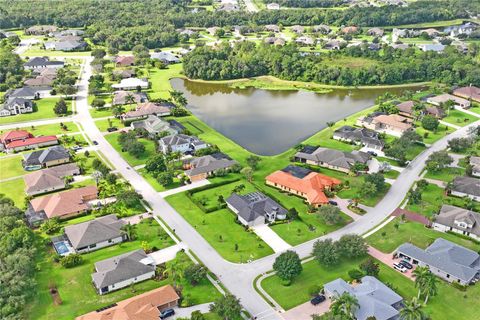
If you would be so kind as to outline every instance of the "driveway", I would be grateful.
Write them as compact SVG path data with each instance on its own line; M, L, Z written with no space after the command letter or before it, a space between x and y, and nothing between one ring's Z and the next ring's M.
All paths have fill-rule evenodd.
M175 312L175 315L168 319L188 318L191 316L192 312L196 311L200 311L202 313L206 313L210 312L208 307L213 303L206 303L204 304L196 305L189 307L182 308L178 307L173 308Z
M278 252L283 252L291 248L291 246L287 243L280 237L267 225L259 225L261 226L257 226L253 227L254 232L277 253Z
M311 315L315 314L318 315L322 315L327 312L328 312L330 307L331 301L330 299L326 299L325 301L315 306L310 303L310 301L304 303L283 313L282 316L285 320L310 320L312 319Z
M383 263L389 267L393 269L393 263L397 263L402 260L400 259L394 259L392 253L384 253L370 246L369 245L368 251L369 255L379 260ZM403 273L394 269L395 271L400 273L406 277L414 281L413 271L415 267L414 268Z
M334 201L336 201L340 210L349 216L354 220L359 220L357 219L361 218L361 215L357 214L349 209L348 206L348 200L340 198L336 196L335 195Z
M172 260L176 257L177 253L183 249L186 249L186 245L182 243L181 243L174 245L161 250L156 251L149 254L149 258L150 257L154 260L156 265L158 265Z
M210 184L210 182L206 179L202 179L204 180L197 181L190 184L186 185L176 188L160 192L159 193L162 198L178 193L193 189Z

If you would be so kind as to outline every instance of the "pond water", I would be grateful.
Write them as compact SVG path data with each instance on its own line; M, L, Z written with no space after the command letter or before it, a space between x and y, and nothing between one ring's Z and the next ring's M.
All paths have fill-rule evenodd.
M362 110L374 104L375 98L388 90L382 89L373 89L335 90L330 93L323 94L301 91L276 91L251 88L245 89L233 89L223 84L201 83L178 78L171 80L172 87L176 90L182 91L189 102L188 108L192 113L217 131L228 137L251 152L261 155L274 155L284 152L327 126L327 122L340 120L352 114ZM388 89L391 93L399 93L410 88Z

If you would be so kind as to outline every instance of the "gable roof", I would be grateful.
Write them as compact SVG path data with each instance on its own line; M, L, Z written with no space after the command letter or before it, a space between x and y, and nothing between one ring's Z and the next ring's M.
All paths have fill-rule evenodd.
M144 116L151 115L166 114L171 112L171 107L166 105L167 104L161 104L150 102L144 102L146 103L142 103L137 106L136 110L126 112L124 116L126 118L136 118Z
M9 141L17 140L21 140L29 138L33 137L32 136L32 134L25 130L12 130L6 132L1 135L0 136L0 142L5 143Z
M453 94L456 95L463 97L463 98L475 100L475 101L480 102L480 88L473 86L467 86L465 87L461 87L454 90L453 89Z
M120 229L126 223L123 221L118 219L113 213L96 219L73 225L67 226L65 228L65 234L74 248L77 249L85 247L122 236L125 233Z
M378 146L384 148L384 142L380 138L379 132L365 128L357 128L350 126L343 126L335 131L333 135L344 139L353 141L360 142L368 146L369 145Z
M386 115L387 114L382 114L377 116L372 120L375 122L390 126L397 128L401 130L407 130L413 127L410 120L409 119L396 114Z
M54 136L45 136L33 137L22 140L16 140L11 142L6 145L6 148L9 149L23 147L45 143L50 142L53 144L58 141L57 137L53 135Z
M79 167L74 163L69 163L58 166L37 171L31 173L24 176L24 181L26 186L25 190L27 194L33 193L49 189L53 187L65 187L65 181L61 178L72 174L72 172L79 172Z
M9 90L6 95L9 98L23 98L32 97L36 96L38 92L37 90L32 88L33 87L24 86L24 87L12 90Z
M287 210L280 205L269 197L260 192L254 192L244 195L240 195L236 193L232 193L230 197L226 199L226 202L238 211L238 215L248 222L253 221L259 217L265 216L266 213L276 212L282 214L286 214Z
M238 163L238 162L227 157L227 156L220 153L215 153L217 154L208 155L200 157L193 159L190 163L191 169L185 171L185 174L191 177L197 175L212 172L221 169L225 169L230 167Z
M443 205L438 213L435 217L435 223L437 223L446 226L453 227L460 230L466 231L472 234L476 235L480 237L480 213L450 205ZM455 222L464 222L473 227L462 228Z
M97 262L95 264L96 272L92 274L92 279L98 289L113 285L120 282L155 271L155 265L145 264L146 261L150 261L149 257L142 248L138 250L132 251L121 255Z
M135 102L135 103L139 103L143 102L147 100L147 95L143 92L134 92L119 90L120 91L116 91L115 90L112 104L115 105L122 104L126 104L126 99L128 96L132 96Z
M364 152L355 150L351 152L345 152L333 149L318 147L315 151L311 152L306 152L302 151L295 154L296 159L297 158L324 163L333 166L343 168L350 170L353 165L358 162L359 163L365 164L371 159L371 155Z
M413 111L413 108L415 104L415 102L411 100L407 101L405 101L397 104L396 106L400 112L411 115Z
M24 66L29 67L33 67L52 66L63 66L65 62L61 61L50 61L49 58L45 57L34 57L24 64Z

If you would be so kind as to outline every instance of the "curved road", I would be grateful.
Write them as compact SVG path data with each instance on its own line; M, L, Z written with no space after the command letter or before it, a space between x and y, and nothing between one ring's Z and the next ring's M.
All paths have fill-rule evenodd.
M242 304L249 313L257 319L283 319L255 290L253 286L254 278L270 270L277 254L268 256L247 264L236 264L224 260L202 236L152 188L148 182L132 168L126 162L106 140L95 124L88 110L88 80L91 76L90 57L85 59L84 70L81 77L77 99L77 114L74 119L79 122L90 139L98 142L98 149L106 156L113 166L144 198L151 206L155 215L161 217L176 234L220 280L226 288L240 299ZM319 239L328 238L338 239L343 235L351 233L362 234L377 225L400 205L411 186L418 178L425 165L425 161L431 153L446 148L448 139L465 136L469 127L480 124L480 120L470 125L462 128L436 142L416 158L399 176L383 199L366 214L356 221ZM292 248L303 258L311 254L313 243L318 239L315 239Z

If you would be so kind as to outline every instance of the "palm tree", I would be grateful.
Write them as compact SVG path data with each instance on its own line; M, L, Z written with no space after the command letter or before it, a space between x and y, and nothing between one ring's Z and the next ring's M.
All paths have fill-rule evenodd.
M98 186L99 181L103 176L103 174L99 171L94 171L92 174L92 176L96 183L97 188Z
M421 295L425 290L428 279L430 272L428 268L426 267L417 267L413 272L413 273L415 277L415 287L419 290L418 292L417 299L419 299Z
M359 306L357 298L345 291L341 296L337 295L332 298L333 301L330 307L331 312L336 316L340 316L343 319L347 319L352 320L356 319L355 317L355 313Z
M129 104L130 105L135 103L135 99L133 95L132 94L128 94L125 98L126 105L127 104Z
M427 319L427 317L423 311L422 308L422 304L418 303L418 299L414 298L409 302L405 302L405 306L400 311L400 319L403 320L423 320Z
M125 234L128 240L131 241L135 239L136 237L136 226L129 223L123 226L122 226L121 230L124 231Z
M171 261L166 264L166 268L163 273L164 275L168 277L172 276L173 286L177 288L177 282L181 280L183 277L183 267L179 260L178 257Z
M424 304L426 305L430 296L434 296L438 294L438 286L437 288L438 281L436 276L430 272L429 271L428 276L425 280L423 294L425 297Z

